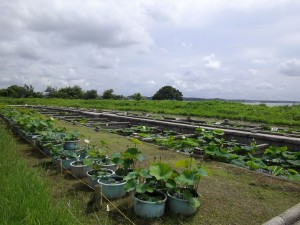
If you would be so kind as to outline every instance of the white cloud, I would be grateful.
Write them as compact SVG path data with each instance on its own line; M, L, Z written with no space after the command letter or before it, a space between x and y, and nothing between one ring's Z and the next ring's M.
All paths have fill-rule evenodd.
M171 2L173 1L144 1L146 2L142 2L142 5L146 12L148 16L149 15L151 19L155 20L157 22L161 22L166 23L170 22L177 23L179 18L178 17L178 8L175 1Z
M294 59L287 60L283 62L279 65L279 68L280 72L286 75L291 76L300 76L300 59L298 59L294 58Z
M260 89L273 89L274 88L272 84L265 82L263 82L256 85L256 87Z
M152 80L148 81L145 83L151 85L156 85L156 82Z
M263 59L254 59L253 58L252 63L262 65L266 65L267 63L267 61Z
M209 69L219 69L221 66L221 62L218 60L217 60L215 55L213 54L207 56L203 58L202 59L203 63L204 61L204 68Z
M258 75L258 71L255 69L250 69L248 70L250 74L254 76Z
M113 88L118 94L129 95L135 92L151 96L163 85L174 85L185 95L197 97L242 98L259 98L259 96L280 99L300 99L299 79L299 57L300 47L297 42L299 36L300 16L299 11L300 1L288 0L274 0L271 5L269 0L224 1L220 0L163 0L102 1L90 0L55 0L51 1L31 0L15 0L11 1L0 1L0 29L5 32L0 32L0 88L15 84L21 85L30 83L40 92L48 85L60 87L67 85L80 85L84 88L97 89L99 93L106 89ZM283 88L278 91L282 84L289 88Z

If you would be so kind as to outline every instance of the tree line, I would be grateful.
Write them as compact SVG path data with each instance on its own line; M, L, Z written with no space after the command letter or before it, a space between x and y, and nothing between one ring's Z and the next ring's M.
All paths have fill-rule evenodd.
M52 98L75 99L110 99L119 100L123 99L144 100L148 97L143 96L139 93L135 93L132 95L126 97L122 95L118 95L114 94L114 89L108 89L103 91L102 95L98 95L97 90L92 89L92 90L83 90L80 86L76 85L72 87L68 87L56 88L48 85L44 92L35 92L33 86L25 84L24 86L12 85L6 88L0 90L0 96L4 97L21 98ZM161 88L152 96L151 100L182 100L183 98L182 93L178 90L171 86L168 85Z

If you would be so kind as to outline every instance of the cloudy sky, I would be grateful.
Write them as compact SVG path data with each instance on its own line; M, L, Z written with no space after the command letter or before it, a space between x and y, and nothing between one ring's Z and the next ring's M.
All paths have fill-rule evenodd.
M129 95L138 92L146 96L151 96L164 85L170 85L180 90L185 97L241 99L300 100L300 0L294 0L138 0L50 0L0 0L0 88L5 88L13 84L32 84L36 91L43 91L49 85L56 88L78 85L85 90L96 89L100 95L107 89L113 89L116 94Z

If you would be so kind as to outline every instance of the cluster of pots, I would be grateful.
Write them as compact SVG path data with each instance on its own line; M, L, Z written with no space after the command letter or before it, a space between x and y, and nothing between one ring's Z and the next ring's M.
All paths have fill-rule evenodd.
M113 165L106 167L105 166L98 170L94 170L89 166L84 165L81 161L74 161L70 163L72 173L78 178L82 178L87 177L88 184L91 188L95 188L95 185L100 184L102 193L106 198L110 200L117 199L124 197L127 193L124 187L126 183L122 176L116 175L114 170L115 165ZM138 193L133 193L134 209L134 213L138 216L145 218L158 218L163 216L165 211L166 205L170 211L175 214L188 215L194 214L198 209L190 206L188 201L186 200L174 197L170 192L159 191L155 191L153 194L157 196L161 196L161 200L156 202L148 201L143 200L139 198Z
M70 170L75 177L80 178L87 178L88 184L91 188L95 188L97 184L101 185L102 194L108 199L118 199L124 197L126 194L125 185L127 181L121 176L114 174L117 167L115 164L105 165L101 165L101 168L93 169L91 165L87 165L83 162L86 157L85 151L80 150L80 139L66 141L58 143L50 143L50 145L39 140L39 135L30 134L26 134L17 126L13 128L29 141L37 140L37 144L44 153L49 156L52 156L53 145L64 150L69 157L61 156L52 158L55 161L61 159L63 168ZM168 192L158 190L153 192L153 195L160 196L160 201L146 201L139 198L139 193L135 192L133 195L134 209L135 214L141 217L148 218L154 218L163 217L166 205L171 212L177 214L190 215L196 212L197 208L191 207L188 201L183 199L177 198ZM13 125L12 121L6 120L9 122ZM73 152L76 156L72 156Z

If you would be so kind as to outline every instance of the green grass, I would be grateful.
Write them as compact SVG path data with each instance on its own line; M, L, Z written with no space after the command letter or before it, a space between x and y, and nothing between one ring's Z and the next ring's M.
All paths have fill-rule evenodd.
M3 124L0 128L0 153L1 157L0 166L0 178L1 182L0 189L0 220L2 225L26 224L79 224L63 206L62 202L54 202L50 195L51 190L43 180L40 175L34 168L29 168L25 164L20 156L20 145L17 145L8 132L4 129Z
M219 101L205 100L196 102L178 101L153 101L113 100L86 100L52 99L46 99L22 98L20 99L6 98L0 97L0 103L9 104L49 105L58 106L65 106L85 108L108 109L113 110L136 111L177 115L190 116L205 118L228 119L233 120L246 121L278 125L295 126L300 126L300 105L288 106L279 106L269 107L263 104L259 105L247 105L237 102Z

